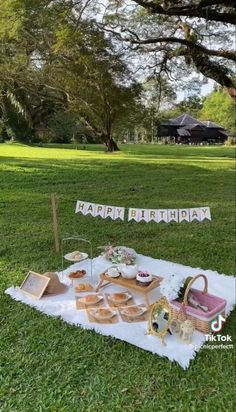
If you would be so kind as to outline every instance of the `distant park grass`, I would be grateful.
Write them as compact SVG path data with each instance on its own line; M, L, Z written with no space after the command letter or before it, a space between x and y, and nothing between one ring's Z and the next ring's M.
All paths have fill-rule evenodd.
M7 412L162 412L171 411L196 412L235 411L234 354L232 350L203 350L199 352L188 370L184 371L176 364L123 342L66 324L59 319L48 317L25 305L16 302L4 294L4 290L13 284L20 284L29 269L40 272L61 269L61 257L54 252L49 194L55 192L58 197L60 236L79 234L88 237L93 243L95 255L99 253L98 246L110 243L131 246L139 253L196 267L216 270L221 273L233 274L235 270L235 176L234 149L226 147L196 147L145 145L123 145L119 153L107 154L102 146L95 145L67 146L36 147L17 144L0 144L0 282L1 286L0 325L0 412ZM203 223L161 224L112 221L78 215L74 213L76 199L128 207L161 208L180 208L210 205L212 213L212 221ZM222 333L234 336L235 313L230 317Z

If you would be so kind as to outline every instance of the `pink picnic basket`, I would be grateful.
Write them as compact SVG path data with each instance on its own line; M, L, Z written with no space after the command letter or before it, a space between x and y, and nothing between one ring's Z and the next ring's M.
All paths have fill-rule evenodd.
M170 301L170 304L173 318L182 321L187 319L191 321L196 329L206 334L212 333L211 326L211 322L217 318L220 314L225 317L226 300L208 293L208 281L206 276L202 274L199 274L192 279L189 283L185 291L183 302L179 302L175 300ZM208 313L201 310L188 305L188 295L191 288L191 292L201 305L207 306L209 309ZM194 282L201 277L204 279L204 290L202 291L192 288L191 287Z

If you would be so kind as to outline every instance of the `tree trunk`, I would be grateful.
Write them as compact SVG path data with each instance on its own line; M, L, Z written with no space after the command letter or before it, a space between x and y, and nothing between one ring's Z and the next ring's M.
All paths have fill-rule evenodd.
M232 99L236 102L236 87L230 87L226 88L227 91Z
M118 151L120 150L117 144L113 139L111 136L104 136L104 141L107 148L107 152L111 152Z
M227 90L232 99L236 102L236 88L233 79L229 75L229 74L225 68L220 66L219 64L210 60L208 56L202 54L193 49L191 52L191 56L197 70L201 72L205 77L213 79Z

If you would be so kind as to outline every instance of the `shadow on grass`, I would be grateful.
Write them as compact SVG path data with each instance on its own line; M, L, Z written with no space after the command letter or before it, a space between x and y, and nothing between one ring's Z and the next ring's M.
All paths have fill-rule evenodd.
M123 156L133 156L156 159L165 157L170 159L185 158L200 158L205 159L216 158L217 160L234 159L235 157L235 148L222 146L203 146L205 147L195 146L169 145L145 144L120 144L119 146L121 150L119 152L107 153L104 145L100 144L41 144L43 145L35 144L26 144L14 143L12 144L2 145L10 149L13 148L27 148L35 149L38 151L46 152L48 148L56 151L66 149L78 154L82 151L83 156L87 155L90 153L96 156L96 154L104 157L104 159L109 158L119 158Z

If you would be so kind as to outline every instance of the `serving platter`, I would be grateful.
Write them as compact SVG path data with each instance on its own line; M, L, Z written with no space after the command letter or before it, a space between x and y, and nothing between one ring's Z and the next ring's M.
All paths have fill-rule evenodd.
M87 295L78 299L82 303L87 306L94 305L95 305L100 302L103 298L103 296L101 295L93 294L91 295Z
M120 313L125 316L132 319L137 318L143 315L147 310L144 306L131 306L127 307L120 309Z
M123 322L132 323L141 322L143 322L147 321L148 317L149 309L145 304L139 304L141 305L136 305L118 308L120 316Z
M113 303L117 304L121 304L125 303L132 298L132 295L128 292L117 292L115 293L111 293L108 295L108 299Z
M64 259L71 262L79 262L84 260L88 258L88 254L86 253L77 251L77 254L79 254L79 256L74 257L74 255L76 251L68 253L65 255L64 254Z
M76 309L80 310L90 308L97 308L104 305L104 298L102 294L89 294L85 296L76 296Z
M112 319L116 314L116 311L109 308L97 308L91 311L91 312L95 319L103 321Z

